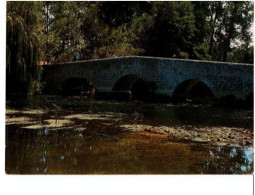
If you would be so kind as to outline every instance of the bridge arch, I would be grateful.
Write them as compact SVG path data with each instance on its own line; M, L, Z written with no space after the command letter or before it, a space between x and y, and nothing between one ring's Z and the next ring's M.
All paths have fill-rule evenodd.
M68 78L63 81L61 85L61 93L65 95L84 95L90 93L91 89L95 87L92 82L85 78L77 77L71 77L73 78Z
M214 94L212 90L208 85L208 84L203 81L199 79L187 79L189 80L185 80L177 85L174 90L172 97L172 100L175 102L185 102L190 101L196 103L205 103L205 104L213 102Z
M245 106L249 108L253 108L254 106L254 93L249 93L251 94L248 94L245 100Z
M130 91L131 93L132 99L144 99L148 97L151 91L150 87L147 81L146 81L137 75L132 74L128 74L128 75L123 76L117 80L112 89L112 91Z

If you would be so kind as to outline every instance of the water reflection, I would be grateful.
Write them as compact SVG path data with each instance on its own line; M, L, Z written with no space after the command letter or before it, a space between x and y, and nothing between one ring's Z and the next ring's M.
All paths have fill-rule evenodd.
M44 130L44 135L48 135L48 127L45 127Z
M232 148L230 151L230 157L234 157L238 155L237 154L236 148Z
M180 140L167 137L165 132L171 133L182 132L182 126L186 124L186 131L190 131L199 126L210 125L220 125L247 128L251 131L252 120L240 117L236 126L236 119L232 118L233 113L210 108L206 112L199 108L177 108L166 105L150 105L134 103L109 103L95 102L98 111L91 114L86 113L87 102L75 102L74 107L70 102L64 102L65 104L69 103L73 110L62 105L57 107L61 112L50 111L46 113L39 111L38 107L41 103L38 99L33 111L26 108L26 112L14 110L8 116L26 117L27 122L34 128L22 128L20 121L12 120L6 127L6 172L14 174L202 174L245 174L253 172L253 164L254 158L253 147L249 146L242 147L232 144L219 143L216 145L210 142L192 142L184 139ZM154 133L150 130L134 132L128 131L121 126L126 125L139 127L171 124L177 128L176 132L162 128L162 132ZM44 100L42 104L48 104ZM224 119L220 118L223 113ZM35 128L36 123L40 124ZM238 115L235 110L234 115Z
M242 148L230 148L226 146L216 146L205 144L169 142L163 135L152 135L148 133L122 133L118 140L111 137L103 137L91 133L83 132L83 138L77 139L77 133L74 131L64 138L60 132L54 132L49 136L43 138L39 135L32 136L30 141L22 141L24 137L17 136L16 143L7 145L6 169L7 173L46 174L89 174L93 173L110 174L146 174L150 173L159 174L195 174L197 173L210 174L214 173L219 174L232 174L253 173L253 148L248 147ZM17 152L17 145L21 146L23 142L21 151Z
M209 151L209 156L210 158L204 162L204 167L207 171L214 170L218 173L226 173L237 174L248 173L252 173L253 171L254 152L254 148L245 146L246 147L233 148L225 147L220 147L222 146L218 147L217 148L213 154L212 147ZM229 153L229 157L225 155Z
M250 147L245 146L243 149L243 158L245 159L245 163L251 164L252 162L253 164L254 158L254 149Z

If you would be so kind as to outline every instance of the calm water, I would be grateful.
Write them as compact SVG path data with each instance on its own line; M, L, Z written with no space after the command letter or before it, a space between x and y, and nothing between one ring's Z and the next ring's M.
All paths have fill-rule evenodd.
M219 146L212 143L200 143L182 140L175 140L165 135L141 131L134 131L125 128L125 125L132 125L170 126L177 128L183 126L191 126L191 128L215 127L244 128L253 132L253 112L245 110L223 109L210 107L174 106L170 104L153 104L138 102L95 101L82 99L78 97L42 96L44 97L14 98L7 101L6 128L6 173L11 174L242 174L253 173L253 149L252 145L242 146Z

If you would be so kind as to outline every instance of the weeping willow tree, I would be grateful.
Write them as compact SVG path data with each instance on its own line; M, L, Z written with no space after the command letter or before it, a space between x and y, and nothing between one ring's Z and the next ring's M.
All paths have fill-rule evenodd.
M6 64L7 90L7 94L14 93L22 93L24 94L31 93L34 83L39 80L40 71L37 65L40 55L40 45L38 37L40 16L41 12L41 2L7 2L7 29Z

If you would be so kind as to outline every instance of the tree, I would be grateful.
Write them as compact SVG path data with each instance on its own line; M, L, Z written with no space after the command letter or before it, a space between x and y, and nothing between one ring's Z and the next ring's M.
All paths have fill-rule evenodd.
M192 45L191 41L194 35L195 29L195 20L193 12L193 5L189 2L154 2L153 7L154 26L150 33L152 35L151 40L149 44L153 50L148 55L156 56L169 57L176 55L177 57L188 58L190 54L192 49Z
M7 73L7 94L14 92L17 93L27 93L31 89L33 81L38 80L39 70L37 66L40 56L40 46L38 36L38 22L40 17L41 11L41 2L7 2L7 44L6 49L7 59L6 63Z
M195 18L195 28L194 35L192 39L193 48L191 54L191 58L194 59L205 60L209 60L212 58L211 57L208 52L210 34L209 36L210 30L210 26L208 22L208 16L210 12L209 8L210 2L203 1L194 1L192 2L193 6L193 11Z
M136 36L131 29L132 21L136 14L135 8L131 6L133 6L134 2L125 2L124 4L120 2L111 2L109 5L109 2L97 2L90 5L84 12L82 19L81 31L84 43L84 46L82 50L83 56L85 59L98 58L114 57L121 56L136 55L141 53L142 49L134 47L135 38ZM113 9L116 11L116 5L123 11L112 12L114 13L109 14L109 10Z
M42 11L42 16L40 20L41 30L40 34L39 32L39 37L41 45L42 57L43 65L48 64L53 61L53 57L52 53L55 48L54 41L55 37L52 31L52 25L54 18L54 17L51 12L52 12L52 8L54 3L49 1L45 1L47 2L43 2Z
M247 48L246 47L236 48L232 49L232 50L229 54L227 58L227 61L232 62L241 63L245 63L252 64L254 63L253 54L254 49L253 46L251 46Z
M210 8L211 12L210 23L211 28L210 39L210 43L209 52L213 60L222 61L226 61L228 53L229 53L235 48L239 48L243 47L248 48L251 42L251 34L250 29L253 19L253 2L244 1L242 2L211 2Z
M79 6L79 2L55 2L52 6L52 10L51 14L54 16L52 24L51 31L54 37L53 42L55 46L53 49L52 54L54 57L53 61L56 62L72 61L76 55L80 53L81 41L81 35L80 30L81 20L80 20L82 8Z

